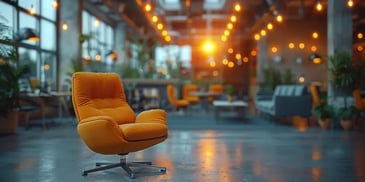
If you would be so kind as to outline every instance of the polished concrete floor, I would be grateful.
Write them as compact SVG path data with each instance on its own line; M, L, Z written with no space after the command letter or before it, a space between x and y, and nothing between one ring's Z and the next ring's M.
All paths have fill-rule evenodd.
M191 182L189 181L218 182L305 182L311 181L320 182L365 182L365 133L357 131L344 131L339 129L324 131L316 126L304 128L280 124L272 122L265 118L249 115L243 119L237 119L230 115L222 116L218 121L209 113L194 112L184 116L173 113L168 113L169 131L169 138L164 142L146 150L128 155L128 161L151 161L155 164L167 167L166 174L138 174L135 179L130 179L126 173L120 168L116 168L105 171L92 173L86 176L81 175L82 170L94 167L96 162L119 162L119 156L107 156L94 153L85 146L78 136L76 130L76 121L71 118L56 121L45 130L36 126L26 130L20 126L16 135L0 137L0 182L40 182L45 181L49 182L110 181Z

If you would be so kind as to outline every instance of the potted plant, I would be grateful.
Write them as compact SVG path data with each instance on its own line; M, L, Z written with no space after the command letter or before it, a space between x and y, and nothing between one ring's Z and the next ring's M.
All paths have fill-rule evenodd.
M314 106L312 112L313 110L314 115L317 117L319 125L322 127L320 128L326 129L330 128L331 124L334 114L334 110L333 106L332 106L325 102L322 102Z
M234 89L232 85L228 84L226 85L225 86L224 90L227 96L228 103L229 102L233 102L234 98L233 97Z
M357 117L359 115L359 111L357 110L355 106L351 106L349 107L343 107L339 109L340 123L342 127L346 130L350 130L353 126L354 125L353 122Z

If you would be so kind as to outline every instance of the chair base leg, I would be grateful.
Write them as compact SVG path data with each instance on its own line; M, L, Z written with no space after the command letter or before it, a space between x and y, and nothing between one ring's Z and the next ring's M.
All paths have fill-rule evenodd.
M164 173L166 172L166 167L160 166L152 165L152 162L126 162L126 158L124 155L120 160L120 162L118 163L96 163L97 168L86 170L83 171L82 174L84 176L88 175L90 173L105 170L113 168L120 167L124 169L132 179L135 178L136 173L130 168L133 167L143 167L154 168L159 170L159 172Z

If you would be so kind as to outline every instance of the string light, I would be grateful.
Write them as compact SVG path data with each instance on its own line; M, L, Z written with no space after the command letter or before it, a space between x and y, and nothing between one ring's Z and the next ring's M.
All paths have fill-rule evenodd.
M36 12L34 7L32 3L31 6L29 10L29 13L32 15L34 15Z
M317 1L316 6L316 10L320 12L321 11L323 10L323 7L320 1Z
M355 5L354 4L353 0L348 0L347 2L347 6L350 8L351 8Z
M56 0L54 0L52 3L52 7L55 8L59 7L58 6L58 4Z

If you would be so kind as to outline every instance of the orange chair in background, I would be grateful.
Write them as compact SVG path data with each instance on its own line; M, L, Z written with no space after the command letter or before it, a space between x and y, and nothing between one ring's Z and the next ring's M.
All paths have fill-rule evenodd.
M363 98L361 97L361 93L360 89L354 89L352 93L355 103L355 107L362 112L365 112L365 98Z
M191 95L191 92L197 92L199 89L197 85L193 84L187 84L183 85L183 99L188 101L191 104L195 104L199 102L200 100L199 96L197 96Z
M176 94L174 86L172 84L168 84L166 88L167 90L166 89L168 99L170 103L173 107L176 107L174 108L178 110L180 109L182 111L181 109L186 109L189 105L189 101L182 99L178 99L176 96Z
M89 170L83 171L83 175L94 172L119 167L123 168L128 173L131 178L135 178L135 173L130 167L156 168L160 173L165 173L166 167L151 165L151 162L127 162L126 157L128 153L146 149L162 142L168 137L168 132L166 116L166 112L161 109L155 109L143 111L136 115L127 102L122 83L119 75L115 73L105 73L75 72L72 78L72 99L76 117L78 122L77 129L79 135L85 144L93 151L100 154L109 155L121 155L120 161L112 164L104 163L96 163L96 166L102 166Z
M224 86L221 84L213 84L209 86L209 91L212 92L217 93L221 93L223 94L225 90ZM209 102L213 102L215 99L215 97L213 96L211 96L208 98Z
M312 106L314 106L322 102L324 102L320 97L319 89L317 85L313 84L310 85L310 90L312 97Z

